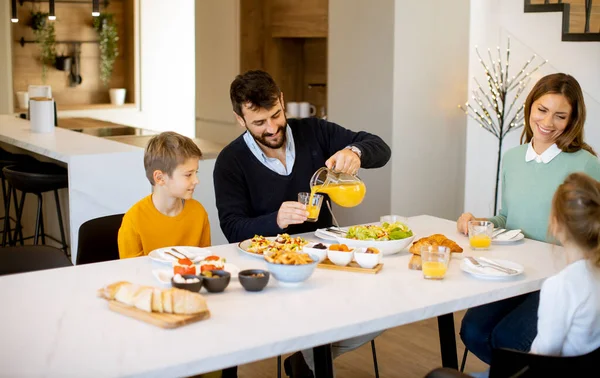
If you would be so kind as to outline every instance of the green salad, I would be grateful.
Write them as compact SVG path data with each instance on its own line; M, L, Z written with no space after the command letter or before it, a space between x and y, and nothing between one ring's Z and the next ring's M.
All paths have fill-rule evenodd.
M350 227L346 235L346 238L360 240L387 241L404 239L413 235L413 233L407 225L398 221L399 222L389 223L385 222L380 225L376 225L354 226Z

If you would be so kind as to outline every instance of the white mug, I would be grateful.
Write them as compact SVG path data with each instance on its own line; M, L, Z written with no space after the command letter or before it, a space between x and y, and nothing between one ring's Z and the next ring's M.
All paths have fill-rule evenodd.
M307 102L300 102L299 105L299 114L300 118L306 118L317 115L316 114L316 107Z
M288 102L287 105L286 110L286 114L288 118L299 118L300 114L299 102Z
M19 109L28 109L29 107L29 96L28 92L24 91L18 91L16 92L18 104Z

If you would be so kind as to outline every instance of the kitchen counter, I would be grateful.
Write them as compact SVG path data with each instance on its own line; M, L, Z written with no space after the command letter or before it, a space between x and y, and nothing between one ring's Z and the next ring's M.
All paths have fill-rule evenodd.
M224 145L203 139L193 138L193 140L200 149L202 153L202 157L201 160L216 159L221 150L226 146ZM123 135L119 136L110 136L104 138L137 147L144 148L147 144L152 135Z

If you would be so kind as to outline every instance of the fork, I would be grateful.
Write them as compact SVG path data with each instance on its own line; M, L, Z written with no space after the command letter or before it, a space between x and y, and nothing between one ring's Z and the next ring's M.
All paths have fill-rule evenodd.
M172 251L177 253L181 255L190 260L192 260L192 258L191 258L185 254L181 252L174 248L171 248Z
M339 223L337 221L334 214L333 213L331 206L329 202L330 201L325 201L331 215L332 215L332 219L334 223L334 225L338 228L336 229L340 229Z
M473 257L469 256L465 258L468 259L474 266L479 267L489 267L508 274L514 274L518 273L517 271L513 269L500 266L495 264L489 263L482 264L477 260Z

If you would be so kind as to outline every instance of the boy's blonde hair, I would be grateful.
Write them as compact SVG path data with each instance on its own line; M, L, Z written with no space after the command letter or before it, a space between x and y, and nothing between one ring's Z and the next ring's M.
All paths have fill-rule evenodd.
M564 183L559 186L553 198L552 207L552 216L554 220L566 233L566 237L572 242L586 252L588 258L598 267L600 267L600 183L586 174L582 173L572 173L565 179Z
M200 150L193 140L177 133L169 131L153 136L148 143L145 149L144 158L144 165L147 177L153 187L155 184L153 176L154 171L159 170L171 177L177 166L184 163L187 159L194 158L200 158L202 155Z

